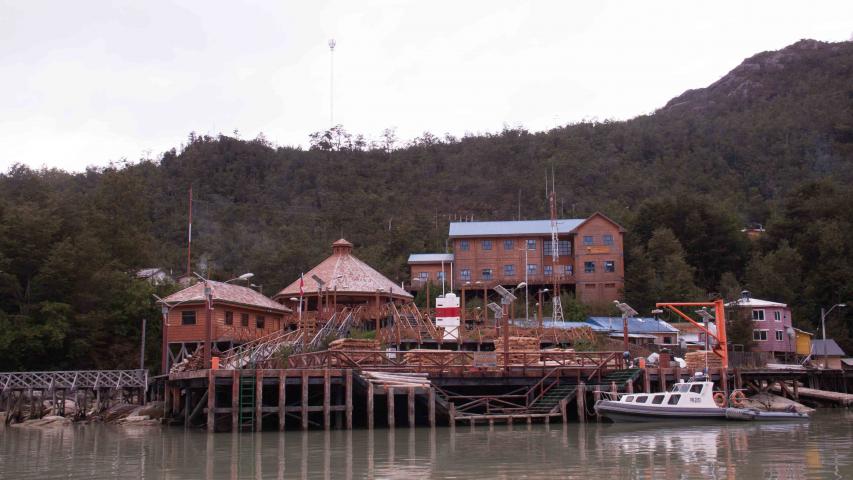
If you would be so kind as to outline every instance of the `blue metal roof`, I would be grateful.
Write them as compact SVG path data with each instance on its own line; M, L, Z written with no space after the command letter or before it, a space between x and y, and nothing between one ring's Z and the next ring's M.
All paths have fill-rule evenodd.
M675 333L679 330L662 320L658 320L652 317L633 317L628 319L628 329L629 333ZM623 325L623 321L622 317L589 317L586 323L593 325L593 329L599 331L622 331Z
M524 221L494 221L472 222L451 222L449 228L449 237L484 236L546 235L550 235L551 231L550 220L526 220ZM579 226L586 219L558 219L558 233L564 234L569 233Z
M453 262L454 258L454 254L434 253L427 253L423 254L410 254L408 261L409 264L416 263L441 263L442 261L447 262Z
M814 339L812 342L811 354L818 357L825 354L829 356L845 356L846 354L836 342L832 339L823 340L821 339ZM826 346L824 351L824 345Z

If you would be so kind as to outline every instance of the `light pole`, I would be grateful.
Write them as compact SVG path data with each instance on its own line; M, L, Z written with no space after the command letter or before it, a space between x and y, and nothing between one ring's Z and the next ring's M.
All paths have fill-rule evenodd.
M228 280L222 283L229 283L234 281L239 280L247 281L253 277L254 277L254 274L250 272L243 274L239 276Z
M617 309L618 309L622 312L623 326L623 343L625 351L628 351L629 347L628 319L638 314L638 312L631 307L626 303L619 302L618 300L614 300L614 303Z
M822 329L824 362L824 368L827 368L827 346L825 324L825 319L836 307L845 308L847 304L841 303L832 306L828 311L821 307L821 325Z
M543 309L543 293L547 293L550 289L545 288L538 291L539 300L538 305L539 327L542 328L544 324Z
M168 317L171 310L181 304L193 301L191 300L186 300L170 305L162 298L154 294L151 295L161 304L162 324L162 336L161 366L162 374L168 374L168 342L167 337L168 321Z
M334 102L334 49L336 45L336 41L333 38L328 41L328 45L330 49L330 128L334 128L334 110L333 106Z

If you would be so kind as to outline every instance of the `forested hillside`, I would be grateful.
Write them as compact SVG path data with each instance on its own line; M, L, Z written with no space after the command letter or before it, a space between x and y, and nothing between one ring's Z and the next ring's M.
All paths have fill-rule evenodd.
M149 318L149 358L155 366L159 350L159 311L151 302L152 288L130 275L139 268L158 266L182 272L185 259L187 193L191 184L194 192L194 269L220 279L251 271L266 293L274 292L329 254L331 241L343 236L356 244L355 254L399 282L407 278L405 259L410 252L443 251L448 221L466 217L478 220L517 218L534 218L545 217L544 178L554 168L562 216L579 218L599 210L626 226L626 298L646 313L654 301L705 297L713 291L729 297L746 286L758 297L787 302L795 308L795 324L813 331L820 307L853 298L853 43L800 42L780 51L757 54L709 87L684 93L653 114L626 121L576 124L541 133L511 127L492 135L455 138L427 133L406 143L389 131L377 142L346 132L343 127L312 134L310 150L272 146L266 140L190 135L187 144L156 159L135 161L74 173L17 166L0 176L0 370L85 367L126 367L135 365L141 317ZM833 315L828 330L853 353L851 308ZM752 223L764 224L768 233L758 242L750 242L739 230Z

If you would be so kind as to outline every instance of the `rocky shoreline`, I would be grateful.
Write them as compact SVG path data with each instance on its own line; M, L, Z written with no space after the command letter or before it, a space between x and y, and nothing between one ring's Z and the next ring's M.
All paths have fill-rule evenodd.
M160 425L163 417L164 405L162 401L151 402L145 405L138 405L123 403L118 403L100 411L94 409L84 412L78 412L77 405L72 400L66 400L64 407L65 416L57 414L59 409L48 401L44 402L43 408L37 412L32 412L28 409L23 409L17 417L11 419L7 418L7 412L0 412L0 425L13 428L37 428L70 426L74 424L101 423L120 425L149 426Z

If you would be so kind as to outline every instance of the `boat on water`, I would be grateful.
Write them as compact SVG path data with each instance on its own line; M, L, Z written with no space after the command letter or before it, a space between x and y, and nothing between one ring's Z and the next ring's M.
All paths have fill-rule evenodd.
M807 420L808 414L796 412L766 412L750 408L726 407L725 403L739 403L742 393L733 393L728 402L722 393L713 391L713 382L707 380L702 376L675 384L670 392L611 395L598 401L593 407L597 413L616 422L653 422L677 420L682 421L725 420L754 421Z

